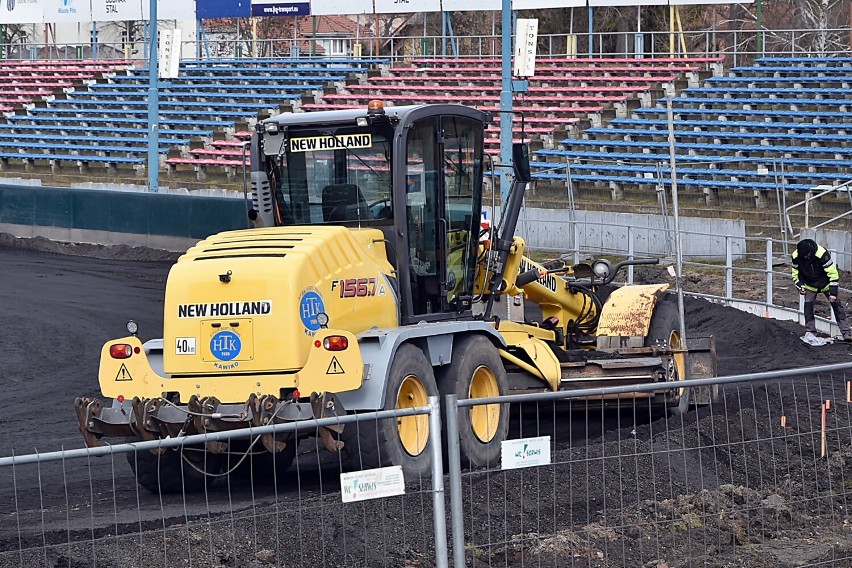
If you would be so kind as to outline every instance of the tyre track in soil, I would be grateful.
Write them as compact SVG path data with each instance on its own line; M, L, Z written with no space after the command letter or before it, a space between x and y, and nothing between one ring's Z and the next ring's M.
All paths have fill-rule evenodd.
M176 255L142 248L69 245L38 239L18 240L0 236L0 343L3 379L0 383L0 456L83 447L72 405L76 396L98 395L97 370L100 349L105 341L123 334L127 318L138 321L142 340L161 336L163 296L167 273ZM162 527L164 516L168 523L180 523L199 515L240 515L240 511L267 506L287 493L287 489L236 487L214 486L199 503L171 497L162 500L138 488L123 457L92 459L90 468L84 462L15 468L16 492L9 467L0 472L0 550L18 549L16 506L22 523L35 525L46 515L46 533L24 531L24 543L66 542L66 520L70 519L73 534L106 534ZM688 333L716 335L720 375L852 361L852 351L844 344L814 349L798 339L801 329L793 323L769 321L700 300L689 300L686 307ZM621 440L623 430L632 426L630 413L570 413L570 420L552 416L552 407L530 419L518 420L514 410L511 436L553 432L558 444L583 442L585 432ZM298 502L315 503L326 499L317 489L322 485L326 493L336 485L337 468L332 459L324 457L325 467L317 464L318 457L303 445L300 449L299 471L286 473L280 487L299 485ZM32 480L38 475L49 481L41 494ZM318 527L303 527L299 529L310 535ZM66 510L66 487L70 508Z

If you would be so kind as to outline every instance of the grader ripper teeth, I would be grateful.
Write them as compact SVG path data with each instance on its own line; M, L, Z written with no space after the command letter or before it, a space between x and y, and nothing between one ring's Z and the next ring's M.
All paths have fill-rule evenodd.
M75 407L79 428L88 447L98 447L102 437L136 437L144 441L270 425L309 419L319 419L346 415L345 411L334 393L327 392L321 394L313 393L308 401L280 400L274 395L259 396L253 393L244 404L224 404L214 397L198 397L193 395L185 406L175 404L163 398L141 399L137 397L127 403L106 407L98 398L84 397L75 399ZM319 427L319 435L329 451L340 451L344 443L334 438L343 431L343 424ZM269 433L260 435L261 444L271 453L281 452L287 444ZM221 453L227 450L226 443L209 441L206 448L212 453Z

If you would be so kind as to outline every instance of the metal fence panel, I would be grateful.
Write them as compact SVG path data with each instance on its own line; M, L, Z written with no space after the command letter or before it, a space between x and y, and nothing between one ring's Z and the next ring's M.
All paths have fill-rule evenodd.
M210 455L200 461L187 458L193 452L199 452L198 436L166 441L180 447L156 455L148 449L153 443L123 444L89 451L73 450L0 459L0 567L88 567L248 566L445 566L447 556L442 476L436 484L429 473L407 481L405 494L364 501L343 503L340 472L358 469L361 456L347 457L318 448L319 427L329 420L254 428L250 437L243 440L244 449L263 432L274 432L277 441L297 427L302 434L313 435L299 443L291 467L281 468L269 453L251 455L242 450ZM137 485L133 470L156 474L160 463L160 486L175 482L179 490L172 494L156 494ZM351 416L345 428L368 429L382 420L398 420L392 411ZM212 470L210 460L225 460L224 473L210 476L192 492L182 490L198 479L197 468ZM428 408L414 409L409 414L430 414L433 427L441 428L436 397ZM237 440L247 435L247 430L216 433L207 437L211 444L215 439ZM429 449L440 473L441 437L433 437Z
M847 403L848 370L791 376L766 373L723 385L718 402L685 414L670 414L643 398L623 399L619 408L596 397L572 400L530 396L514 405L512 440L548 436L552 463L529 468L503 469L499 466L469 472L451 467L454 566L848 566L852 561L852 516L847 508L852 500L852 404ZM458 413L469 409L456 406Z

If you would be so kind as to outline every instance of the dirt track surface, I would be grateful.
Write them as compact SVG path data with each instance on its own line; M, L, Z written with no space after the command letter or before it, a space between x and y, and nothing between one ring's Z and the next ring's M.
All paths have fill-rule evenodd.
M476 530L474 542L495 541L490 516L504 514L502 543L469 553L483 565L607 566L638 565L658 560L661 542L682 553L698 554L683 542L681 530L709 530L704 518L710 508L717 517L708 565L791 566L828 559L828 567L833 554L852 554L850 515L846 504L804 500L805 507L791 507L803 493L818 491L827 480L836 487L850 484L852 464L849 411L839 417L837 447L847 447L821 470L812 463L814 445L764 444L778 434L755 420L753 407L841 397L841 378L824 376L791 392L786 383L744 392L728 389L722 399L723 417L706 408L676 419L568 417L567 425L585 424L589 436L598 440L585 446L576 430L556 441L555 461L567 464L555 474L570 480L574 498L552 498L551 523L539 521L533 529L556 537L537 540L535 546L521 544L531 532L529 520L516 520L504 511L529 509L530 503L512 496L516 487L527 488L535 474L468 475L463 486ZM409 489L405 497L359 504L340 514L335 467L318 466L315 454L299 453L299 469L282 475L284 489L216 486L203 496L162 498L138 490L123 457L97 459L90 469L82 462L16 468L14 481L8 468L0 469L0 566L184 566L191 557L198 566L432 566L431 499L427 482ZM138 320L143 341L161 335L164 284L175 255L147 249L58 244L40 239L21 240L0 236L0 340L3 376L0 386L0 456L82 447L71 402L78 396L98 394L97 367L103 342L123 334L126 319ZM699 300L689 300L686 307L688 333L716 336L720 375L852 361L852 347L842 344L813 348L800 341L801 328L795 324L771 321ZM665 443L686 445L689 436L700 438L744 417L756 423L754 430L739 427L737 455L684 458L667 481L644 480L648 471L672 469L672 463L637 462L635 467L605 460L601 472L635 482L632 499L621 497L617 520L607 517L618 496L610 495L609 510L595 500L606 501L608 489L586 474L578 477L571 464L585 456L641 453ZM725 511L768 502L783 519L771 536ZM638 536L603 528L628 522L641 525L669 517L685 524L657 537L655 549ZM753 454L765 452L770 463L757 474L747 463ZM818 430L814 416L802 414L801 426ZM560 426L541 421L540 433L559 432ZM789 552L767 556L767 549L786 546ZM529 423L513 420L513 436ZM819 525L826 511L831 511L831 524ZM44 480L41 494L33 480L40 474ZM811 554L803 550L809 537L814 541ZM826 553L826 538L838 543ZM668 566L684 565L669 557ZM702 470L716 472L705 480ZM809 472L796 477L796 467Z

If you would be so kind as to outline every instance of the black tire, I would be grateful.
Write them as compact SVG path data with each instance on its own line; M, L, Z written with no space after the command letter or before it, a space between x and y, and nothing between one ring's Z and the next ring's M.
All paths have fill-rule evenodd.
M397 419L367 420L347 424L341 437L344 442L346 467L350 469L369 469L391 465L400 465L407 481L415 480L429 475L431 468L431 457L429 449L429 415L423 415L401 417ZM424 406L428 396L437 396L438 392L432 367L423 352L413 344L403 344L397 350L390 368L385 393L383 410Z
M681 348L680 321L679 310L676 300L669 298L664 298L657 302L651 320L648 334L645 339L645 347L658 346L662 348ZM671 367L667 370L675 381L683 379L685 362L682 355L677 355L670 362ZM660 395L660 399L654 404L668 406L679 401L681 389L674 389L667 395Z
M235 448L232 443L230 458L232 479L236 479L245 482L252 482L256 486L265 486L272 485L277 480L281 480L284 474L288 470L295 458L298 444L296 437L290 437L286 442L285 448L280 452L272 454L267 451L258 439L251 450L247 450L248 444L243 444ZM247 451L253 452L243 459L243 454Z
M163 454L155 454L147 450L142 450L125 454L130 466L134 473L139 484L152 493L161 494L194 493L201 490L205 487L205 483L210 483L216 478L203 474L201 470L217 474L220 461L220 456L207 453L205 458L202 448L191 447L166 450Z
M648 347L656 345L663 347L680 347L680 320L678 307L676 301L666 298L658 301L653 312L649 328L648 334L645 339L645 346ZM675 342L675 346L670 344Z
M502 361L494 345L486 338L478 334L455 339L451 364L438 370L438 388L443 402L446 395L455 394L459 400L504 395L508 393L508 381ZM458 409L458 421L460 444L461 465L473 467L493 466L499 462L502 442L507 438L509 426L509 404L491 404Z

